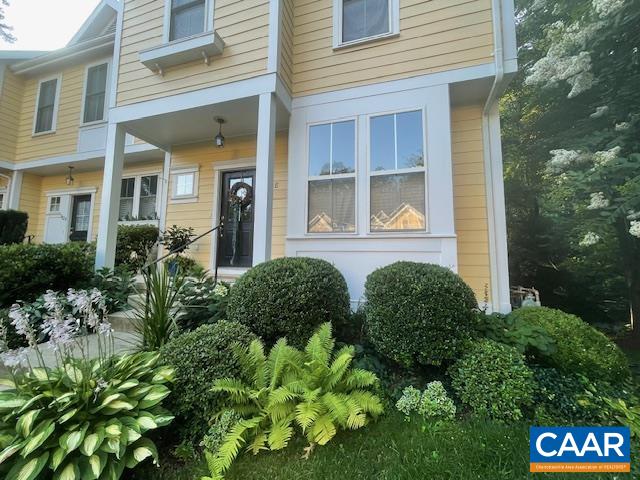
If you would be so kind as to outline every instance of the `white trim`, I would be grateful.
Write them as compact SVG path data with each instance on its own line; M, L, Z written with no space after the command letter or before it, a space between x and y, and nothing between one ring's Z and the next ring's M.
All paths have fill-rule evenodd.
M198 201L199 181L199 166L195 166L191 167L188 167L172 169L170 173L171 193L170 203L192 203ZM192 193L185 195L177 195L177 177L182 176L183 175L193 175Z
M170 175L172 156L171 151L165 151L162 178L162 195L160 207L158 226L160 231L164 231L166 227L166 223L168 203L170 179ZM159 256L162 249L158 249Z
M84 195L96 193L99 189L96 187L84 187L82 188L76 188L58 189L45 191L44 194L47 197L66 195Z
M122 175L120 186L123 180L130 179L134 179L134 190L132 200L133 200L132 211L132 218L138 218L138 220L122 220L118 219L119 222L128 222L126 223L141 221L145 221L147 222L152 221L154 222L158 220L160 216L161 198L162 190L160 182L162 178L162 172L154 171L128 175ZM157 218L152 220L144 219L139 219L140 209L141 190L142 178L145 177L152 177L157 176L156 199L155 213ZM122 198L120 193L119 200Z
M77 43L80 38L87 32L94 22L102 12L104 8L108 6L117 12L118 6L117 7L118 2L115 0L102 0L96 7L68 43L67 46L70 46Z
M163 32L163 43L166 44L179 39L170 40L170 35L172 0L164 0ZM214 30L214 16L215 0L205 0L205 9L203 30L202 33Z
M73 206L74 196L90 195L90 203L89 220L87 232L87 238L86 242L92 242L95 202L95 196L97 191L96 187L87 188L69 189L44 192L47 199L47 207L45 215L45 225L43 238L47 238L48 223L46 217L58 216L65 217L65 214L68 220L67 225L66 240L64 243L69 243L69 236L71 232L71 225L73 221ZM55 212L50 212L50 206L51 198L56 197L61 197L64 196L69 196L68 212L59 211Z
M244 159L216 162L213 166L214 175L213 192L213 203L212 222L211 229L220 223L220 210L221 206L220 197L222 185L222 175L224 172L255 168L256 164L255 158L244 158ZM211 240L210 263L209 267L212 272L215 268L217 257L218 242L219 236L216 231Z
M197 60L203 60L206 65L210 64L211 58L222 54L225 44L221 37L214 31L208 31L188 37L174 40L172 42L153 47L143 50L138 53L139 60L150 70L162 76L165 68Z
M62 73L40 79L38 83L32 129L32 137L56 133L58 111L60 100L61 89L63 77ZM53 110L51 130L36 132L36 128L38 116L39 104L42 84L52 80L56 80L56 89Z
M121 45L123 28L124 8L124 1L118 1L117 3L116 16L116 27L112 65L112 71L110 81L110 93L108 105L110 109L116 107L117 103L117 92L120 62Z
M23 172L19 171L13 171L12 177L9 189L9 196L7 204L9 209L18 210L20 205L20 201L23 179Z
M333 49L340 49L388 38L398 36L400 32L400 11L399 0L388 0L389 24L389 31L376 35L345 42L343 39L343 0L333 0Z
M280 40L280 29L282 21L282 0L269 0L269 21L268 44L268 48L267 71L270 73L275 73L278 71L281 53Z
M107 58L85 65L84 76L83 91L82 93L80 123L80 128L90 126L107 123L108 119L109 103L110 93L111 65L112 58ZM89 122L84 121L85 116L86 100L89 70L94 67L100 66L106 64L107 66L107 71L105 79L105 91L103 111L103 117L102 119Z

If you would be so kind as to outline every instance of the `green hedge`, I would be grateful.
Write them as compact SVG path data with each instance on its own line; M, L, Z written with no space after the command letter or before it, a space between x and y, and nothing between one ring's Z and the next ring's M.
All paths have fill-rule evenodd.
M95 246L91 244L78 242L58 245L41 244L43 245L21 244L0 246L0 307L9 306L19 300L29 302L34 300L49 289L59 291L65 291L69 288L86 287L93 277L93 271L95 255Z
M286 336L291 345L302 348L320 324L329 321L340 324L348 320L350 313L350 300L346 283L340 272L328 262L320 259L306 258L281 258L260 264L242 275L231 290L227 312L228 318L246 325L269 345L273 345L279 338Z
M603 380L609 382L616 382L628 378L630 374L628 362L623 352L610 340L603 334L576 316L558 310L542 307L529 307L515 310L509 315L512 319L527 322L544 328L556 344L555 352L541 360L560 370L570 373L581 374L592 380Z
M122 266L132 271L136 271L146 264L148 255L159 237L159 230L156 226L150 225L119 225L118 228L116 252L116 258L115 262L116 266Z
M12 210L0 210L0 245L20 244L24 241L28 225L28 214L24 212Z
M475 295L459 276L448 269L437 265L409 262L399 262L376 270L368 276L365 286L366 305L365 310L367 335L378 351L392 360L406 367L418 365L438 365L457 358L465 341L469 339L475 324L474 310L477 306Z

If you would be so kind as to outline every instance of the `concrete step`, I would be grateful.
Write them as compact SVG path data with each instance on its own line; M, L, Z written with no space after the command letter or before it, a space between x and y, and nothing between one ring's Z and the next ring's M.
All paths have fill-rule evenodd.
M129 306L130 306L135 309L144 305L146 301L146 292L138 292L133 294L129 295L127 302Z
M131 309L112 313L108 315L109 321L116 332L124 332L131 333L135 332L133 324L136 315L135 310Z

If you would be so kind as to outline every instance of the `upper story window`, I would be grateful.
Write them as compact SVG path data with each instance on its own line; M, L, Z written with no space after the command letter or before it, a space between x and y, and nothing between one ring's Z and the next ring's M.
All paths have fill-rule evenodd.
M4 209L5 201L5 192L1 192L0 190L0 210L2 210Z
M54 78L40 82L38 91L34 127L34 134L53 132L56 127L56 112L58 104L59 91L61 78Z
M424 152L424 126L422 110L370 117L370 143L369 147L370 177L370 232L426 231L426 174Z
M147 175L145 176L122 178L119 213L119 221L145 220L153 220L157 219L158 204L158 175Z
M170 25L170 35L169 40L171 41L191 36L204 32L206 17L206 10L207 0L171 0Z
M105 106L108 71L108 63L98 65L92 66L87 69L85 91L83 115L83 123L90 123L105 120Z
M308 233L353 233L356 229L356 145L355 120L344 121L310 126L308 141L309 146L308 159Z
M334 0L334 47L338 47L351 44L392 35L399 33L399 0Z

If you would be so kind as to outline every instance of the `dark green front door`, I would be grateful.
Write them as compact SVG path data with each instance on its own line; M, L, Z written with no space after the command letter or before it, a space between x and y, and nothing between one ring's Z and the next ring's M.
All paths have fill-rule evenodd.
M72 215L71 219L70 234L70 241L88 241L88 233L91 220L91 195L79 195L73 197Z

